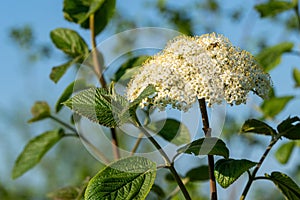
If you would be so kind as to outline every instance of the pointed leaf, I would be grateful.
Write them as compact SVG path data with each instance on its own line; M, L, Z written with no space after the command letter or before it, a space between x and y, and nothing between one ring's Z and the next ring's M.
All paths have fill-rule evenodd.
M297 4L289 2L283 1L270 1L267 3L260 4L255 6L255 9L260 13L261 17L267 17L274 16L285 11L289 10L294 8Z
M14 179L19 177L37 164L41 160L45 153L61 139L64 135L64 133L62 129L58 130L48 131L36 137L29 141L22 152L18 157L15 163L12 173L12 178Z
M288 161L290 157L295 146L295 142L293 141L291 142L285 143L281 145L278 149L275 154L276 159L282 164L286 164Z
M215 167L214 173L217 181L223 188L227 188L229 186L234 182L245 172L256 165L257 163L248 160L242 159L243 160L225 159L221 159L216 162Z
M277 66L281 61L281 57L283 53L289 52L291 51L293 47L293 43L289 42L284 42L273 46L269 47L262 50L256 57L256 58L265 70L267 72L271 70Z
M89 54L89 50L87 45L81 36L75 31L70 29L64 28L58 28L52 31L51 30L50 36L55 46L71 57L76 58L81 57L81 60L78 62L82 62L84 58L85 57Z
M296 68L294 68L293 71L293 76L295 83L295 87L300 87L300 70Z
M276 133L276 131L271 127L265 123L261 121L254 119L250 119L246 121L245 122L241 129L241 133L246 133L250 132L259 134L270 135L275 135Z
M286 200L295 200L299 199L300 193L300 189L299 187L290 177L283 173L279 172L272 172L271 175L265 174L265 176L273 182L279 189L283 194L285 196Z
M125 116L124 111L127 107L127 102L123 97L119 96L114 96L107 91L109 90L102 88L91 88L80 92L73 97L63 103L65 105L74 111L78 114L83 116L87 118L92 121L108 127L115 127L121 125L123 122L123 120L128 120L130 116Z
M51 80L55 83L57 83L66 72L70 66L71 68L71 66L77 62L75 60L71 60L61 65L53 67L49 76Z
M31 112L33 116L33 117L27 122L30 123L42 120L48 118L51 114L50 108L47 102L43 101L37 101L33 106L31 109Z
M189 178L189 180L193 182L196 181L204 181L209 180L209 173L208 173L209 171L208 166L200 166L196 168L194 168L188 171L185 177L188 178Z
M182 147L177 150L178 153L182 153L198 155L217 155L222 156L227 159L228 157L229 159L229 151L224 142L220 139L213 137L209 138L201 138L194 141L193 142Z
M283 110L286 106L294 97L295 96L284 96L282 97L275 97L268 100L265 100L261 106L261 111L263 112L264 116L264 117L268 117L273 118Z
M59 112L63 106L63 104L62 103L66 101L70 98L73 93L83 89L87 88L87 86L85 80L81 79L82 80L77 80L68 85L66 89L63 92L56 103L55 109L57 113L58 112Z
M102 170L94 177L93 177L89 183L85 193L85 200L112 199L118 200L131 199L145 199L151 188L154 182L156 175L156 164L150 160L146 158L142 157L130 157L123 159L119 160L111 164Z
M130 107L133 108L137 107L142 101L144 99L154 94L156 91L155 87L152 85L148 85L141 93L134 101L130 103Z
M298 117L291 117L293 118L288 117L288 118L279 124L277 128L280 134L285 137L289 139L296 140L300 139L300 118Z
M185 125L178 121L174 119L165 119L167 120L162 120L154 122L148 125L148 128L158 135L160 136L166 140L176 145L180 145L188 143L190 140L190 134L188 129Z

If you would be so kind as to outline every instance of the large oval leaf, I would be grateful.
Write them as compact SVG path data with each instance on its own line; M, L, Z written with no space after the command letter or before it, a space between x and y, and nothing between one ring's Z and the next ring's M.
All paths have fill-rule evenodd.
M143 157L129 157L124 159L119 160L111 164L102 170L94 177L93 177L89 183L85 193L85 200L112 200L110 199L119 200L129 200L133 199L140 200L145 199L151 188L154 182L156 175L156 163L155 163L148 159Z
M177 150L178 153L182 153L200 155L219 155L224 157L225 158L229 158L229 151L224 142L220 139L213 137L209 137L211 138L201 138L194 141L193 142L182 147Z
M284 195L286 198L286 200L298 200L300 196L300 189L299 187L290 177L283 173L279 172L272 172L271 175L265 174L265 176L273 182L279 189Z
M227 188L229 186L235 181L245 172L256 165L257 163L248 160L242 159L243 160L225 159L221 159L216 162L215 167L214 173L217 181L223 188Z
M49 131L48 131L36 137L29 141L22 152L18 157L15 163L12 173L12 177L13 179L17 178L36 165L42 158L47 151L61 139L64 135L64 133L62 129L57 130Z

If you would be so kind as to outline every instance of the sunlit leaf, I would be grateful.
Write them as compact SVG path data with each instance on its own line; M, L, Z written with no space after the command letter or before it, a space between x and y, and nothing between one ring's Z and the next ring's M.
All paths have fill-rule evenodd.
M295 96L285 96L281 97L277 97L271 98L269 100L265 100L261 106L261 110L264 115L264 117L274 118L277 114L279 114L294 97Z
M154 182L156 175L156 163L155 163L148 159L143 157L130 157L123 159L119 160L111 164L102 170L94 177L93 177L89 183L85 193L85 200L111 199L120 200L128 199L145 199L147 195L150 191Z
M295 87L300 87L300 70L296 68L294 68L293 71L293 76L295 83Z
M248 160L242 159L243 160L225 159L219 159L215 164L215 168L214 173L217 181L223 188L227 188L229 186L234 182L245 172L256 165L257 163Z
M262 50L256 57L256 58L258 61L262 66L266 72L270 71L271 70L277 66L281 61L281 57L283 53L289 52L291 51L293 47L293 43L289 42L284 42L273 46L269 47Z
M188 128L183 124L181 122L174 119L165 119L167 120L162 120L154 122L148 125L148 129L149 127L152 131L166 140L176 145L181 145L190 142L190 134Z
M286 11L289 10L293 9L297 4L293 3L295 2L279 1L270 1L267 3L260 4L255 6L255 9L259 12L261 17L267 17L274 16L278 14Z
M280 146L275 153L275 156L279 163L280 162L282 164L286 164L290 158L292 153L295 146L295 142L293 141L291 142L285 143Z
M187 178L189 178L189 181L193 181L191 182L198 181L204 181L209 180L208 166L200 166L196 168L194 168L192 169L187 172L185 176Z
M248 119L250 120L246 120L241 129L241 133L248 133L248 132L260 134L267 135L275 135L276 133L276 131L271 127L265 123L261 121L254 119Z
M39 163L39 162L49 149L55 145L64 135L64 134L63 130L59 129L59 130L48 131L36 137L29 141L22 152L18 157L15 163L12 173L12 178L14 179L19 177L29 170L37 164Z
M193 142L182 147L177 150L178 153L182 153L198 155L217 155L222 156L227 159L228 157L229 159L229 151L224 142L220 139L213 137L209 138L201 138L194 141Z
M32 106L31 110L32 116L33 114L33 118L32 118L28 121L29 123L39 121L45 119L49 117L51 113L50 108L47 102L43 101L38 101Z
M299 199L300 195L300 189L299 187L290 177L283 173L279 172L272 172L271 175L265 174L265 176L269 179L277 186L284 196L285 196L286 200L295 200Z

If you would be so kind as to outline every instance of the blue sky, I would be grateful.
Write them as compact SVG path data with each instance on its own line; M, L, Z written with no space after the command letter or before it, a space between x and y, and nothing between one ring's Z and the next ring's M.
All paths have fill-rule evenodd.
M54 84L48 77L52 66L60 64L64 61L63 55L58 51L54 49L52 59L46 59L33 63L29 62L26 58L26 54L15 45L9 38L9 30L13 27L21 27L26 24L32 26L38 43L42 43L51 44L49 34L51 30L60 27L66 27L78 30L78 26L70 23L64 20L62 10L62 1L55 1L51 0L45 1L32 0L28 1L8 1L2 2L0 9L0 58L1 62L0 85L1 96L0 101L0 135L2 138L0 141L0 162L4 161L6 164L0 166L0 181L5 180L9 182L9 186L16 184L9 179L10 170L17 155L22 149L28 139L45 129L44 125L31 125L29 126L25 123L30 116L30 107L35 100L45 100L45 97L53 105L63 89L70 81L73 77L72 73L67 74L58 84ZM269 19L260 20L258 14L252 9L253 5L252 2L243 3L230 1L224 1L224 12L229 12L234 6L243 7L247 7L244 20L236 23L226 19L215 22L216 26L215 31L226 35L234 44L245 48L253 53L257 53L255 44L251 44L251 38L262 34L269 39L270 45L286 40L295 42L298 44L294 49L299 49L299 39L298 34L289 32L283 29L275 23L271 23ZM271 73L276 90L279 95L288 95L292 94L298 97L293 103L288 105L287 109L277 117L281 120L289 115L299 115L300 107L300 90L294 90L291 78L291 70L294 66L300 68L299 64L299 57L293 55L283 57L282 64ZM121 1L117 1L118 9L127 13L128 16L136 16L139 25L143 25L143 19L138 16L146 16L151 19L156 17L151 10L144 10L143 5L140 1L134 0L129 5ZM246 112L250 110L249 105L238 107L230 108L232 113ZM97 38L98 43L109 36L109 29ZM84 30L79 30L80 34L85 38L89 38L89 32ZM17 122L24 125L24 133L18 128L13 125ZM164 27L163 19L157 26ZM196 17L204 17L200 14L195 13ZM29 179L27 178L16 181L21 182ZM6 156L13 155L13 158ZM203 32L199 29L199 34Z

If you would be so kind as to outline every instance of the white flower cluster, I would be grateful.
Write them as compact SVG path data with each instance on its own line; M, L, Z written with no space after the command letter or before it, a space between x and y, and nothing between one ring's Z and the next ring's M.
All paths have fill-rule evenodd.
M169 104L180 110L188 110L196 100L204 98L210 107L213 104L220 104L224 100L231 105L236 104L246 103L247 98L247 94L251 91L263 98L267 98L271 86L271 80L269 75L264 72L252 55L248 52L233 46L226 37L213 33L195 37L183 36L179 36L170 41L162 51L145 62L138 72L131 80L128 86L127 95L128 99L132 102L150 83L156 87L157 93L153 96L144 100L143 105L153 105L162 110Z

